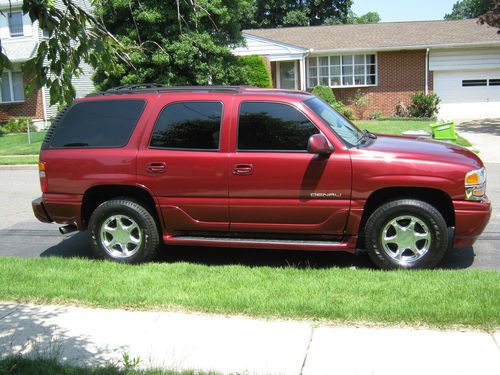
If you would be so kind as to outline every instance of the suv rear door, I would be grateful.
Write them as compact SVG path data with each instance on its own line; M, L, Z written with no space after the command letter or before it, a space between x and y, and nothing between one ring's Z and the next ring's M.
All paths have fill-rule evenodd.
M229 227L228 196L228 132L224 129L229 125L232 95L223 94L215 96L194 93L176 94L161 95L148 125L138 156L138 182L148 188L156 198L161 210L167 234L172 234L176 231L192 232L197 231L227 231Z
M243 96L237 96L234 105L233 126L231 132L231 150L229 164L230 230L236 232L256 232L269 233L284 232L291 233L340 235L344 232L350 205L351 167L349 151L339 143L335 145L335 151L328 157L307 153L307 143L310 136L319 132L327 133L330 129L321 129L322 124L316 124L311 120L316 116L301 103L287 103L268 100L249 100Z

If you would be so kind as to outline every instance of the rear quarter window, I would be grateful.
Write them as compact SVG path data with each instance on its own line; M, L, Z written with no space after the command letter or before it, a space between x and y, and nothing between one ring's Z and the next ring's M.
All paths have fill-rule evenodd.
M143 111L146 104L146 100L126 99L124 100L109 100L89 101L77 103L71 106L58 124L54 124L56 128L52 136L50 143L50 148L103 148L122 147L126 145Z

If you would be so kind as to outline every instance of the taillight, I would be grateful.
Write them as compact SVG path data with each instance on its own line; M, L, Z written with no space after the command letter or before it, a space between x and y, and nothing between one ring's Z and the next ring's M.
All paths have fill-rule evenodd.
M47 189L47 184L46 167L46 163L44 162L39 162L39 174L40 182L42 193L45 193Z

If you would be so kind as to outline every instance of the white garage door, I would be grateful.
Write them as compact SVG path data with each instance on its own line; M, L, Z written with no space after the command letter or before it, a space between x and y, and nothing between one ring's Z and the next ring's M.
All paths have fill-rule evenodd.
M468 119L491 118L500 118L500 68L495 70L459 71L438 71L434 72L434 91L441 99L440 109L438 115L439 118L448 119Z

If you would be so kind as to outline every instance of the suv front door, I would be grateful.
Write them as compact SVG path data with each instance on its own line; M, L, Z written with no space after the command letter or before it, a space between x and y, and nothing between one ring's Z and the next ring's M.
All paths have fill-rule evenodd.
M248 101L237 97L234 106L233 126L231 133L231 151L229 159L229 184L230 230L234 232L244 232L312 234L341 235L344 230L348 216L350 201L351 171L350 157L347 149L339 147L327 157L306 152L309 136L322 132L306 114L307 108L299 108L286 103L267 101Z

